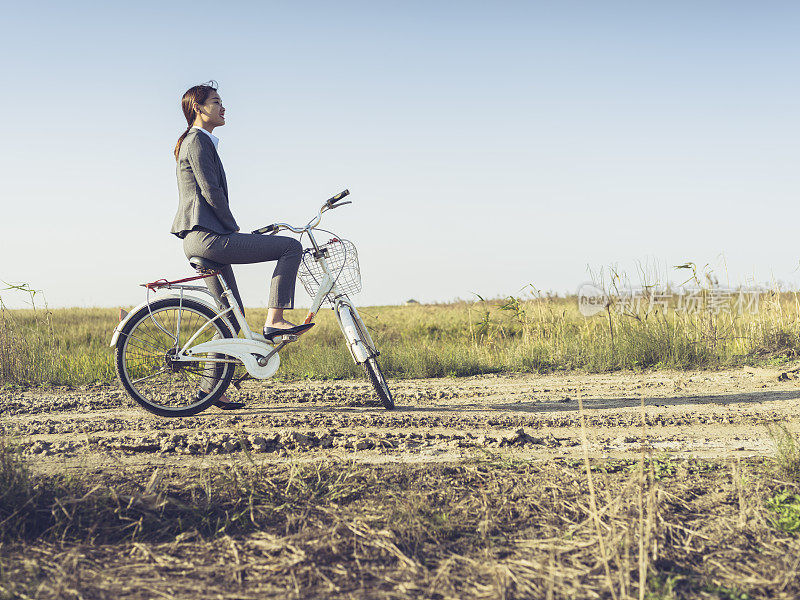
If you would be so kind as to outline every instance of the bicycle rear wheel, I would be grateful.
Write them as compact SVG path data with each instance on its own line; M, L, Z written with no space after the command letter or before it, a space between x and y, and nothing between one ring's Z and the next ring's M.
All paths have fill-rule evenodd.
M230 328L210 307L192 299L166 298L154 302L135 313L121 331L116 348L115 365L120 382L131 397L149 412L162 416L189 416L202 411L222 396L230 384L235 368L233 363L210 362L211 360L229 358L218 354L199 355L201 362L179 362L171 360L201 327L208 324L192 343L192 347L214 339L235 337ZM208 357L208 362L201 361Z

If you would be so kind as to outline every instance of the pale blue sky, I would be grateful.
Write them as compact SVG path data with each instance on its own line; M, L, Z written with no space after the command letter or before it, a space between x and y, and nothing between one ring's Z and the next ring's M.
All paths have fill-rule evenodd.
M724 254L732 284L754 277L797 282L800 124L798 85L800 5L793 2L221 2L106 4L78 2L17 4L5 10L0 27L3 75L2 216L0 223L0 281L24 281L44 291L51 306L128 306L144 299L139 282L190 275L179 241L168 233L177 203L173 147L185 124L178 102L189 86L216 78L226 108L227 125L216 130L229 183L232 209L244 231L275 221L304 222L323 199L347 187L355 204L332 213L326 225L359 247L364 283L360 304L398 303L410 298L434 301L514 293L527 284L559 292L574 292L587 277L586 268L616 263L633 273L635 261L717 263ZM264 306L271 264L236 269L247 306ZM298 304L309 302L298 284Z

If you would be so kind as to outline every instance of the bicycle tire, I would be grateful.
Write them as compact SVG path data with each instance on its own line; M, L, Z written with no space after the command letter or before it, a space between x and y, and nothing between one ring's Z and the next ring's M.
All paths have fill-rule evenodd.
M194 345L215 339L235 337L228 324L209 307L195 300L184 298L165 298L151 303L135 313L121 330L115 353L115 366L118 377L124 389L135 401L148 411L159 416L172 417L191 416L204 410L223 395L229 386L236 366L229 363L171 363L169 358L207 321L213 321L195 341ZM197 394L201 383L211 390L204 396ZM174 326L177 336L169 333Z
M363 364L366 373L385 409L390 410L395 408L394 401L385 378L375 357L370 357Z

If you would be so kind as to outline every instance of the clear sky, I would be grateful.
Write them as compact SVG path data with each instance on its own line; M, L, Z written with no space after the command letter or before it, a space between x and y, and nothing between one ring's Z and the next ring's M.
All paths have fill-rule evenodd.
M168 233L178 203L173 146L186 125L179 103L186 88L210 79L218 80L228 123L217 130L234 214L244 231L276 221L305 222L324 199L347 187L355 204L331 213L326 225L359 247L364 287L359 303L380 304L514 294L527 284L562 293L575 291L591 269L613 264L633 273L636 262L725 264L732 284L754 279L799 282L798 201L800 6L797 2L678 1L448 2L76 2L8 4L0 22L2 97L0 281L24 282L44 291L50 306L110 306L135 304L144 299L140 282L191 275L178 239ZM272 265L252 265L236 270L247 306L265 306ZM298 305L309 303L298 283ZM6 292L0 296L13 306L17 297Z

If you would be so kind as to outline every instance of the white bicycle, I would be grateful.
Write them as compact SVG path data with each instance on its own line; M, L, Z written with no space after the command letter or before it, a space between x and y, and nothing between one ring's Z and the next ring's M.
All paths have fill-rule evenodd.
M274 375L280 366L279 351L298 338L294 335L275 335L271 341L249 327L242 310L220 271L223 265L195 256L189 262L200 275L174 281L160 280L142 285L148 289L147 300L132 310L115 328L111 342L115 350L115 366L120 381L129 395L148 411L163 416L189 416L204 410L221 397L231 383L237 366L242 365L250 377L264 380ZM277 223L255 230L253 234L274 234L285 229L309 237L311 247L304 250L298 275L313 301L304 323L310 323L324 302L331 304L353 360L362 365L385 409L394 409L394 402L386 380L377 362L379 354L366 326L348 296L362 290L356 249L352 243L335 236L326 243L319 245L313 235L324 212L352 203L340 201L350 193L346 190L324 202L317 215L303 227L295 227L285 223ZM225 309L216 307L216 302L186 292L200 292L212 296L207 287L185 283L208 277L217 277L229 306ZM150 291L167 291L154 299L150 300ZM231 319L235 319L241 329L238 337Z

